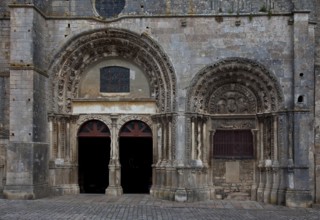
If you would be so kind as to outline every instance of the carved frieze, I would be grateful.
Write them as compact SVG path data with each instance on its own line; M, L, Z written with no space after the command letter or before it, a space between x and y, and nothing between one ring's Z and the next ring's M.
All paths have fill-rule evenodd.
M213 130L222 129L256 129L256 120L254 119L213 119L212 122L212 126Z

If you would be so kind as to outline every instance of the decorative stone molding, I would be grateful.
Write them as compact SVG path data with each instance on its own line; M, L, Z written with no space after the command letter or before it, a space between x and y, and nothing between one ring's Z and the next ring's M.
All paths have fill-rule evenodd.
M55 112L64 113L71 113L71 108L72 100L78 96L79 84L83 73L88 66L96 61L104 59L108 57L120 57L131 61L141 68L144 72L150 84L152 96L156 101L159 112L167 112L175 110L176 79L173 67L169 59L158 44L148 36L144 34L140 35L129 31L118 29L110 28L88 32L70 39L54 58L49 70L50 81L53 82L52 87L52 95L53 97L52 108Z
M215 130L220 129L256 129L256 120L254 119L214 119L213 127L211 127Z
M238 113L271 112L276 111L282 107L283 98L283 94L277 78L262 65L255 61L242 58L228 58L206 67L199 72L193 80L187 97L188 100L186 108L188 112L211 113L217 114L222 113L234 114Z

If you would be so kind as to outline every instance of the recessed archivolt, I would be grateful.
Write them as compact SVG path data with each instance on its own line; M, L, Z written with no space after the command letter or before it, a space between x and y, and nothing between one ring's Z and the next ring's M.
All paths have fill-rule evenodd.
M255 99L256 112L273 112L278 110L283 102L283 95L279 84L275 76L271 73L262 65L249 59L239 58L229 58L209 66L200 71L192 81L191 88L188 92L188 99L186 108L189 112L212 113L219 113L214 110L212 111L212 102L222 100L221 105L223 101L227 99L222 97L227 93L232 92L239 94L235 97L242 98L240 94L247 94L247 101ZM230 105L233 105L233 99L230 94ZM221 97L217 97L219 94ZM251 113L252 111L246 112Z
M172 65L167 56L163 51L161 47L149 37L145 35L139 35L129 31L118 29L111 29L98 30L83 34L69 41L67 44L55 58L55 62L51 65L50 72L51 82L53 82L52 89L53 101L52 108L55 112L64 113L71 113L71 100L77 97L80 82L82 74L89 65L93 63L108 57L119 57L133 62L143 70L150 84L152 96L155 98L159 112L166 112L173 111L175 107L176 79Z

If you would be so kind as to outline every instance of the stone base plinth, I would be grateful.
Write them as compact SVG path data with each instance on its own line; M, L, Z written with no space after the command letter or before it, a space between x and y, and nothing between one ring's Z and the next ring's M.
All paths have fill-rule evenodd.
M288 190L286 193L286 206L291 207L296 207L307 208L312 206L312 198L310 192L310 191L291 190Z
M3 195L5 199L17 199L26 200L37 199L49 196L49 190L48 185L27 186L23 185L17 186L12 186L8 185L4 187Z
M65 195L69 195L78 194L80 193L80 189L78 184L65 184L63 185L55 186L51 188L51 194L56 196Z
M114 186L110 186L106 189L105 193L106 195L111 196L121 196L123 194L123 190L121 186L116 187Z

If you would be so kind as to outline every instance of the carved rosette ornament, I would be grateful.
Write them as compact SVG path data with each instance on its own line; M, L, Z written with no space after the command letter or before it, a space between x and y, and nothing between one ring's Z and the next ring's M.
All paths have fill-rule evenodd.
M109 28L108 29L98 30L87 32L80 36L75 37L65 44L66 46L60 50L53 59L54 60L50 67L50 74L53 99L52 108L56 113L71 113L72 109L72 100L78 97L78 91L81 78L83 73L88 66L93 63L111 57L117 57L129 60L141 68L144 72L150 84L151 92L152 96L156 101L159 113L175 111L176 78L173 67L169 59L158 44L148 36L144 34L140 35L129 31L117 29Z
M244 114L273 112L280 108L283 101L283 95L277 78L262 65L252 60L241 58L228 58L213 65L208 66L199 72L193 80L191 84L191 88L188 92L187 111L192 112L218 114Z

